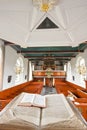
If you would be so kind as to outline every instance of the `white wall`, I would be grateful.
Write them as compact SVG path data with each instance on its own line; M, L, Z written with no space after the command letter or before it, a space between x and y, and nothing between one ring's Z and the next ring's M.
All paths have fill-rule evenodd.
M5 89L11 87L15 85L15 81L16 77L15 68L16 61L19 56L13 48L9 46L5 46L5 54L4 69L3 84L3 89ZM23 58L24 64L24 69L22 82L23 82L27 81L25 79L25 75L27 75L27 59L24 59L22 55L21 57ZM11 82L9 84L8 81L8 76L12 76Z
M4 43L1 39L0 41L0 90L2 90L3 82L3 70L4 58Z
M86 87L84 79L82 81L81 76L77 71L76 67L76 63L79 56L83 57L85 59L86 67L87 69L87 49L85 49L84 53L80 53L74 58L72 58L71 62L70 60L71 68L71 72L72 78L69 78L69 74L67 72L67 79L66 80L74 83L85 88ZM73 78L74 75L74 80Z

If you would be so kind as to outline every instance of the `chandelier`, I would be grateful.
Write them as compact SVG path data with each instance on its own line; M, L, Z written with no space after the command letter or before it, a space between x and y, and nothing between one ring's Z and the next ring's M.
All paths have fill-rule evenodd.
M24 68L21 66L16 66L15 68L15 72L16 74L20 74L23 73Z
M33 0L33 5L38 7L41 11L46 12L52 9L54 9L52 8L56 5L56 1L58 0Z
M78 69L78 73L82 75L85 75L87 71L86 68L86 66L84 65L80 65L76 68Z

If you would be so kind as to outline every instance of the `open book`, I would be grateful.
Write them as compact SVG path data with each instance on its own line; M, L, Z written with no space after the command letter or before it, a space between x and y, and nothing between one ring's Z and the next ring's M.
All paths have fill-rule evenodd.
M87 122L83 119L81 115L72 102L68 99L62 94L53 94L42 96L43 97L45 97L47 102L46 103L46 108L34 107L26 107L18 106L18 105L21 99L21 103L28 103L29 102L29 98L28 97L32 94L24 93L23 93L17 97L10 102L0 113L0 129L3 130L23 130L87 130ZM33 94L34 95L36 95L38 94ZM27 98L27 100L25 100L26 98ZM42 97L39 95L38 96ZM34 96L30 96L32 97ZM28 100L28 102L26 101Z
M46 100L45 96L43 96L39 94L23 93L23 95L22 99L18 105L21 106L19 105L24 106L33 106L42 107L46 107Z

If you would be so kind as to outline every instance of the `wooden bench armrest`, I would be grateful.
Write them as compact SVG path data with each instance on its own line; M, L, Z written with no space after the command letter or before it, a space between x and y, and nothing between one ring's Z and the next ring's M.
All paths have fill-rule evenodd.
M77 96L72 92L68 90L68 94L70 95L67 96L70 96L74 98L77 98Z
M87 103L87 98L74 98L74 101L80 103Z

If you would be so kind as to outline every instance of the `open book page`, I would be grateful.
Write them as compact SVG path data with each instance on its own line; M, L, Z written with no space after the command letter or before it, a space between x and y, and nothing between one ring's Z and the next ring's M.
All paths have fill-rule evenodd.
M45 96L43 96L39 94L23 93L24 94L22 99L18 105L21 106L33 106L42 107L46 107L46 105Z
M30 127L32 123L32 125L35 124L33 125L39 126L40 122L40 118L41 110L39 107L29 107L17 106L13 111L14 114L16 118L25 122L26 121ZM35 130L35 128L33 128L33 130ZM31 130L32 130L32 129L28 129ZM23 124L24 124L24 123L23 122Z
M19 105L23 106L21 105L26 106L31 106L33 103L34 97L35 99L35 94L25 93L23 93L23 97L19 104Z
M72 110L66 100L64 96L61 94L58 95L58 94L53 95L55 94L51 95L48 95L46 96L47 100L47 107L44 109L42 109L42 119L41 123L42 127L44 125L46 125L57 122L57 123L63 121L67 120L73 116L74 114Z
M68 130L81 130L85 128L87 128L84 123L81 122L83 121L81 121L73 110L71 106L64 95L62 94L56 94L58 95L54 94L56 95L51 95L47 96L49 95L45 96L47 97L47 107L44 109L42 109L41 124L42 129L40 130L62 130L60 129L65 130L65 129Z
M0 130L38 130L38 129L40 122L41 109L37 107L26 107L20 106L18 105L22 99L22 101L26 101L23 98L23 97L25 94L23 93L13 99L0 113Z
M45 96L44 96L37 94L36 94L34 99L33 102L34 107L35 106L42 107L46 107L46 100Z

